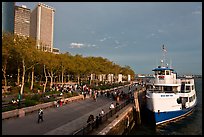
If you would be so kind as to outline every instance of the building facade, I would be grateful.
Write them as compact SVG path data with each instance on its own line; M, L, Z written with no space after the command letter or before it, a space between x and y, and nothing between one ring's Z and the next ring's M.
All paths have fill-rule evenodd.
M26 7L27 6L21 5L23 6L15 6L15 20L14 29L14 33L21 36L29 37L30 33L30 20L31 10Z
M37 49L41 49L41 50L49 52L53 52L53 43L54 25L54 15L55 11L53 8L42 3L39 3L36 7L31 13L31 19L30 36L33 37L36 41L36 43Z
M14 33L14 19L15 11L14 13L15 2L2 2L2 32L7 32Z

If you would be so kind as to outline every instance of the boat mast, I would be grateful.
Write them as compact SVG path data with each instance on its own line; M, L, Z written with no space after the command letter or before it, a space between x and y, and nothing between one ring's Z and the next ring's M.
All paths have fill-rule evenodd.
M161 61L162 65L162 67L165 67L166 63L165 65L166 61L166 58L165 58L167 50L166 49L163 44L162 46L163 58Z

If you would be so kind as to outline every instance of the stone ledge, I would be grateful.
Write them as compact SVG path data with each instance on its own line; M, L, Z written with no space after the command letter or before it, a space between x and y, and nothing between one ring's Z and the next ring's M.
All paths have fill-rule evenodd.
M5 119L11 118L14 117L22 117L26 115L27 113L31 113L32 112L40 109L40 108L44 109L50 107L52 107L56 105L55 102L57 101L54 101L45 103L41 104L38 104L34 106L27 107L19 109L11 110L12 111L7 111L2 113L2 120ZM84 98L84 96L82 95L78 95L80 96L69 97L71 98L62 99L62 100L64 103L65 104L65 100L67 101L66 103L69 102L71 102L79 100L83 100Z

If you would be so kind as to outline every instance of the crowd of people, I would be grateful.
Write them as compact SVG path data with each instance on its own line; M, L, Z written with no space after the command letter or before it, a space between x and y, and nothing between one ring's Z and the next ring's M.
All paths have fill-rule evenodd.
M84 99L85 97L86 99L87 95L95 101L97 101L97 99L100 95L100 97L105 97L111 99L117 103L114 105L113 101L110 105L109 110L112 110L118 106L120 101L128 99L133 98L133 92L131 92L131 86L127 87L129 88L128 92L124 92L123 89L118 89L118 88L111 90L94 90L89 87L85 85L81 86L76 85L78 84L73 85L63 84L65 85L59 84L53 84L51 91L52 90L60 91L61 93L66 92L66 93L69 92L71 93L75 91L80 93L80 94L84 95ZM94 115L91 114L88 118L87 123L93 128L98 128L98 127L102 122L102 118L105 114L105 112L103 108L100 113L94 118ZM41 121L43 121L43 111L41 108L38 112L38 123ZM59 107L63 105L62 100L57 100L59 101L55 101L56 105L56 107ZM12 102L14 104L18 102L13 99ZM95 125L94 123L95 120Z

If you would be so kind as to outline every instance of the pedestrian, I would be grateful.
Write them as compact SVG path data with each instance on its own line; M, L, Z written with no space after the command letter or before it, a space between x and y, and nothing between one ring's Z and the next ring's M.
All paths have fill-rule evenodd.
M100 114L102 117L105 113L103 109L102 109Z
M38 114L38 124L40 121L40 119L43 123L43 110L41 109L39 109Z
M114 104L112 102L109 108L111 110L115 108Z
M93 98L96 102L97 100L96 101L97 96L97 92L95 90L94 92Z
M63 104L62 99L61 98L59 103L60 105L60 108Z
M129 117L130 116L126 115L126 119L125 124L127 129L129 126Z
M119 95L117 95L116 100L116 106L120 105L119 104Z
M87 122L88 124L88 128L91 128L92 131L94 127L93 128L94 124L94 115L91 114L88 118Z
M100 123L99 118L99 116L96 116L96 122L95 127L98 128L99 126L99 121Z
M99 113L99 124L102 124L102 115L103 114Z

